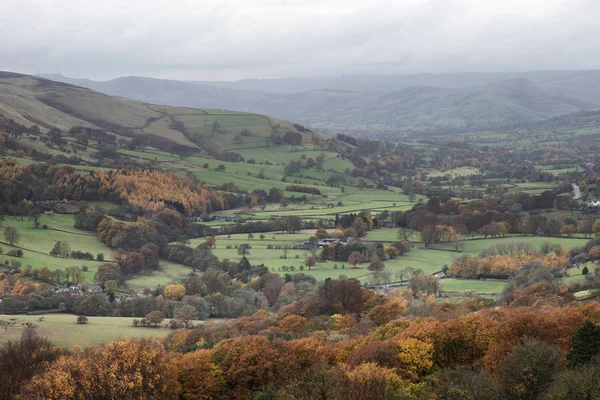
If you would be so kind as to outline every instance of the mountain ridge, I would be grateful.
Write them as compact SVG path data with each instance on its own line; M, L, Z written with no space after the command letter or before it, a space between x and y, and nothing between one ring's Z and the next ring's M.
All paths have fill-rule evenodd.
M445 75L423 74L408 76L363 76L346 76L338 78L338 82L364 79L368 81L375 79L384 82L396 79L396 83L388 85L388 91L357 91L352 88L365 88L363 83L328 85L325 78L313 79L283 78L279 80L246 80L235 83L164 80L155 78L127 77L106 81L75 80L58 76L52 77L71 83L80 84L111 95L132 98L157 104L192 107L212 107L275 115L326 131L362 134L397 131L450 131L489 127L540 120L585 109L600 103L600 88L597 103L588 100L596 95L590 89L584 99L570 97L557 89L560 79L576 82L581 86L581 80L588 76L595 80L597 74L593 71L575 72L548 71L526 74L548 82L549 89L528 78L511 74L482 73ZM249 84L292 82L309 82L308 90L286 93L246 90ZM405 103L406 108L400 107L397 98L393 105L388 102L401 93L412 93L420 99ZM465 83L479 83L472 86L460 86ZM434 86L433 82L447 85ZM400 83L401 79L412 81Z

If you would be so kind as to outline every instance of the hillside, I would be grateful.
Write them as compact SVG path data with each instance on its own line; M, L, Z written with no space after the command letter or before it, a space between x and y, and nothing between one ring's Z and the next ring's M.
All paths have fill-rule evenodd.
M414 131L450 131L474 129L533 121L582 110L600 101L591 82L595 77L594 71L587 73L543 72L519 74L454 74L440 75L424 74L405 76L346 76L338 78L259 80L246 80L238 82L187 82L134 77L121 78L104 82L72 79L50 74L49 78L81 85L109 94L133 98L154 103L193 107L215 107L276 115L323 130L364 134L373 134L405 130ZM570 97L561 93L567 92L577 97Z
M156 148L168 151L216 154L234 148L265 146L265 141L275 134L283 136L287 131L306 136L306 143L315 134L289 122L261 115L212 109L198 109L158 106L134 100L111 96L85 88L32 76L10 73L0 73L0 115L28 128L36 124L43 133L55 127L65 132L77 126L106 131L114 136L122 146L134 139L140 142L146 142Z

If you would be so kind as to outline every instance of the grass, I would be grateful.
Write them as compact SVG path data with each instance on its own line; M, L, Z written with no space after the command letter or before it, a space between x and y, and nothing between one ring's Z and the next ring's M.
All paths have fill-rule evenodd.
M283 258L285 250L267 249L267 245L280 246L292 246L308 239L312 235L312 231L303 231L296 234L266 233L264 241L259 239L260 234L256 234L254 240L248 240L248 234L231 235L230 240L225 236L217 236L217 248L213 250L214 254L221 259L229 259L235 261L240 259L235 246L245 243L251 244L252 248L248 257L252 264L263 264L275 272L283 274L282 266L295 266L295 272L302 272L313 276L318 280L343 275L350 278L364 279L371 273L367 269L367 263L359 264L354 268L346 262L320 262L310 270L303 267L305 258L310 254L307 250L288 250L287 259ZM426 273L434 273L442 270L444 265L449 265L455 258L464 254L477 255L484 249L492 244L515 240L529 242L538 250L544 242L564 245L569 248L577 247L586 243L588 239L578 238L561 238L509 236L504 238L466 240L463 253L453 251L440 247L425 249L419 243L415 243L411 252L402 256L386 261L386 271L393 274L402 269L409 267L420 269ZM465 292L472 289L478 293L499 293L504 286L504 282L490 282L474 280L445 280L449 283L444 290ZM390 243L396 241L397 229L378 229L370 232L363 240L369 241ZM195 247L204 242L203 238L191 240L190 246ZM232 248L226 249L229 244Z
M459 177L463 177L480 174L480 169L473 167L460 167L444 171L432 171L428 173L428 177L442 177L448 174L452 178Z
M474 292L480 294L494 294L501 293L507 283L506 282L459 279L442 279L441 282L441 292L452 292L467 293Z
M174 283L179 282L185 278L192 270L188 267L167 261L161 260L160 263L160 269L157 271L152 271L142 275L134 277L126 281L126 285L131 289L140 292L146 288L154 288L160 285L164 286L170 283Z
M88 271L84 272L84 277L87 282L93 282L98 266L112 259L113 250L108 247L98 239L95 233L76 229L73 226L73 216L61 214L44 214L40 219L40 226L46 224L49 229L33 228L33 221L8 218L4 221L3 226L15 226L19 231L22 237L17 246L11 246L6 243L0 245L5 253L12 248L21 248L25 254L21 257L13 257L6 254L0 255L0 260L18 260L23 266L30 265L34 268L48 267L50 270L63 269L73 266L88 266ZM127 286L135 290L141 290L147 287L152 288L160 284L167 284L171 282L177 282L184 278L191 270L185 266L167 261L160 260L160 270L132 278L126 282ZM72 251L91 252L95 258L99 252L105 255L105 261L93 261L54 257L49 254L58 240L68 242ZM114 203L98 202L96 203L107 208L111 205L116 207Z
M83 348L94 345L104 344L121 338L138 337L166 337L172 330L162 327L155 328L141 327L132 327L133 318L123 317L88 317L88 324L77 324L77 316L69 314L45 314L42 321L38 321L41 316L35 315L0 315L0 342L19 339L25 323L32 323L38 326L38 332L41 336L45 336L55 344L62 347L68 347L79 346ZM15 318L16 326L8 326L11 318ZM201 320L195 323L203 323Z

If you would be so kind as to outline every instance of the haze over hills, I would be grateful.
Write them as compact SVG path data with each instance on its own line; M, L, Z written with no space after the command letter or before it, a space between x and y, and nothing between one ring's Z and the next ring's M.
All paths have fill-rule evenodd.
M364 134L399 131L450 131L476 129L540 120L585 109L600 104L600 71L548 71L517 73L476 73L393 75L351 75L329 78L309 78L257 79L228 82L179 81L137 77L125 77L107 81L68 78L57 74L42 75L49 79L86 87L108 94L159 104L194 107L211 107L269 114L296 121L322 130Z

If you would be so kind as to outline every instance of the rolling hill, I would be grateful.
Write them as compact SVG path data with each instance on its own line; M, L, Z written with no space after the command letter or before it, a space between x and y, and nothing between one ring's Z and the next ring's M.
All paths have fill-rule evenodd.
M169 151L204 152L214 154L234 149L261 146L273 135L283 136L287 132L292 132L303 136L309 144L313 135L324 136L305 129L299 125L263 115L223 110L160 106L120 97L110 96L90 89L37 77L0 71L0 114L4 121L11 121L27 128L36 125L45 133L54 127L66 132L77 126L109 132L124 143L135 139L147 142L156 148Z
M506 73L471 73L436 75L431 74L372 76L345 76L336 78L249 80L234 82L188 82L135 77L126 77L104 82L69 78L58 75L47 75L48 78L88 87L108 94L132 98L153 103L192 107L215 107L276 115L326 131L371 134L405 131L458 131L540 120L563 114L579 111L600 103L600 90L594 82L600 80L596 71L546 71L520 74Z

